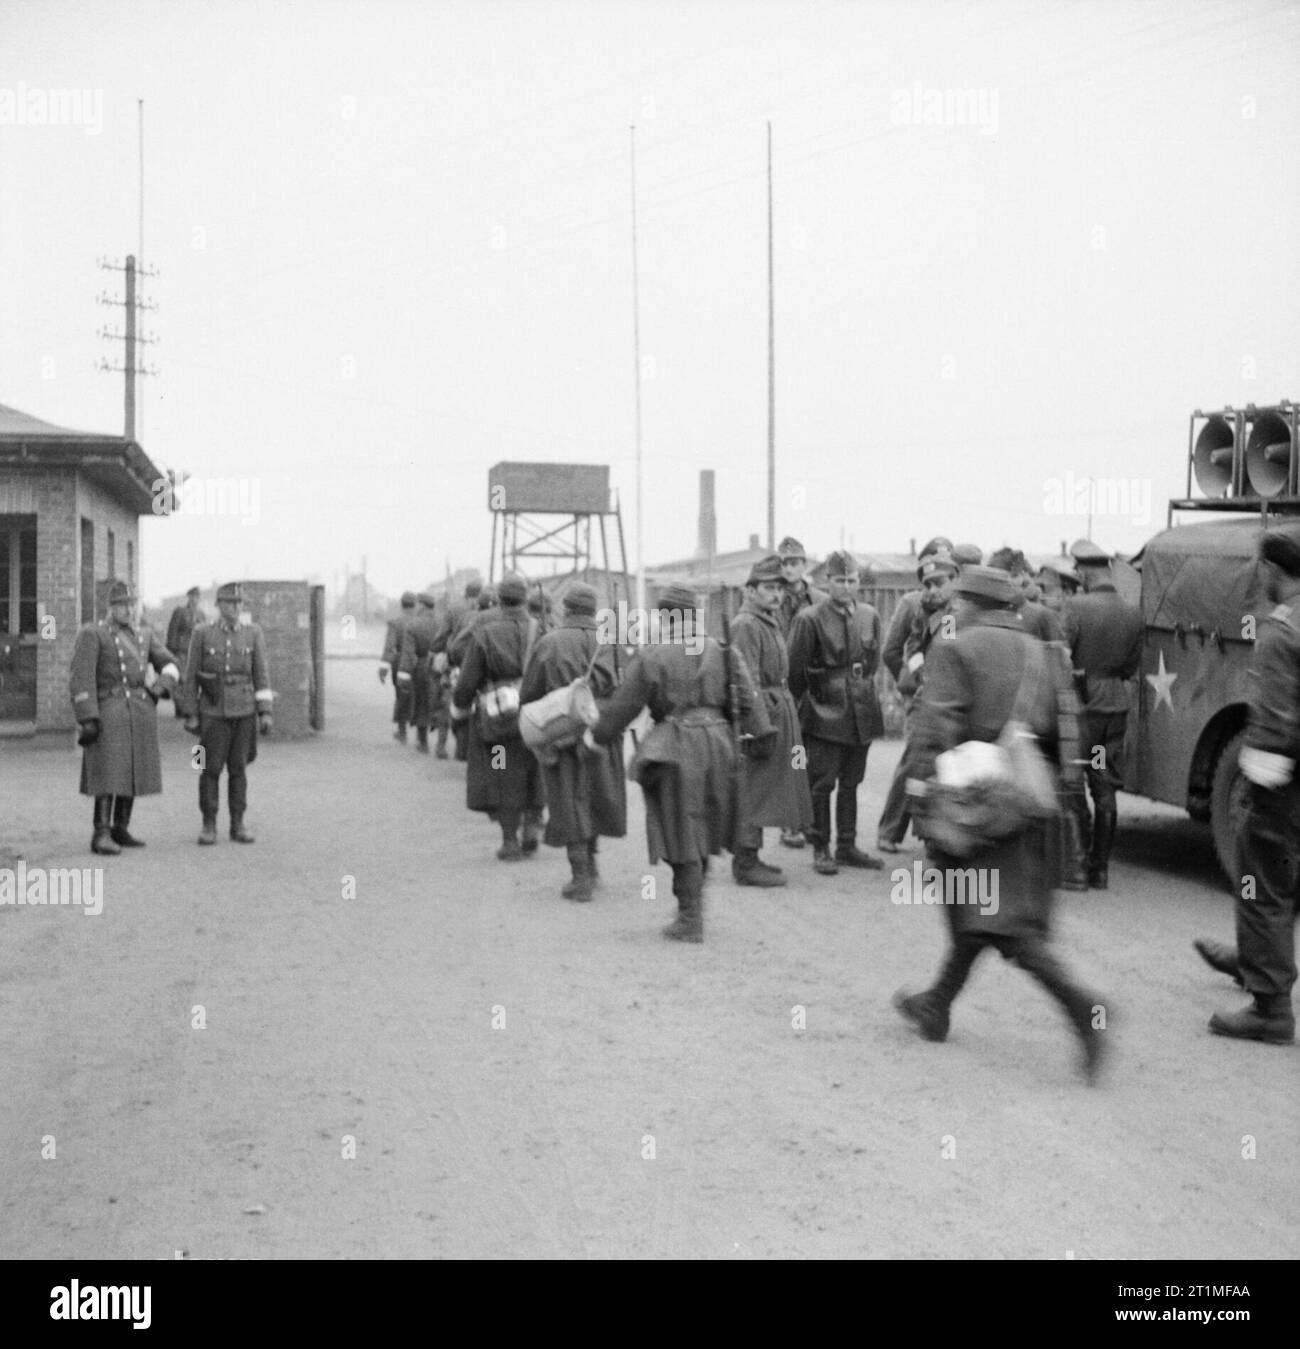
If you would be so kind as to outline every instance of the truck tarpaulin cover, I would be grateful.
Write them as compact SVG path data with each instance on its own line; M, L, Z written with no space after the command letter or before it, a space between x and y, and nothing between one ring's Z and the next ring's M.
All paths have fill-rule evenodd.
M1172 629L1177 622L1185 629L1196 623L1205 633L1218 632L1228 638L1241 638L1243 617L1248 614L1263 615L1269 608L1256 558L1261 526L1257 520L1239 520L1182 526L1170 529L1152 539L1134 562L1140 566L1142 577L1142 605L1144 622L1151 627ZM1300 522L1290 521L1269 526L1283 531L1300 542Z

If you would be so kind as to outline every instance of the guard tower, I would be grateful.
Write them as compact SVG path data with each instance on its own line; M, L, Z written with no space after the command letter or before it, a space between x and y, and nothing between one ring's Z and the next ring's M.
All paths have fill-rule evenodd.
M599 543L600 560L609 588L621 583L624 596L628 593L629 578L621 513L616 499L611 507L608 466L545 462L502 462L489 470L489 508L492 513L493 529L488 581L493 582L507 570L519 570L538 578L537 559L552 559L554 573L591 581L591 569L597 564L593 546L593 523ZM614 567L609 548L609 529L616 530L618 567Z

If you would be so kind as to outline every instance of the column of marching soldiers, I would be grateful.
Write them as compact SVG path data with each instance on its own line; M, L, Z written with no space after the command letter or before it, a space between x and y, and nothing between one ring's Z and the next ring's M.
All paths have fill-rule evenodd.
M951 942L938 976L925 992L895 994L895 1007L931 1041L946 1038L951 1004L988 946L1022 967L1059 1002L1081 1042L1084 1078L1096 1082L1105 1051L1103 999L1077 984L1051 945L1051 893L1107 889L1131 681L1139 670L1144 623L1113 585L1110 556L1087 539L1034 574L1021 551L1004 546L985 560L979 547L935 537L919 553L918 588L903 595L885 632L877 610L861 597L857 559L842 550L827 558L824 592L807 581L808 554L794 537L751 568L742 606L719 643L705 633L696 592L678 584L660 591L647 642L630 653L606 625L594 588L578 581L566 586L555 617L548 597L511 572L494 588L475 585L440 619L431 594L402 596L403 615L390 623L379 678L394 677L396 738L404 744L413 725L419 750L447 757L449 737L467 768L467 805L501 826L500 861L516 863L537 853L540 841L566 850L571 870L563 898L590 902L599 883L598 840L626 834L625 777L643 788L650 862L670 864L678 912L663 936L692 944L704 940L704 889L711 858L727 849L737 885L784 887L787 875L761 857L764 827L779 829L780 845L799 850L811 842L813 874L883 870L883 860L858 847L858 795L871 742L885 729L874 676L882 663L895 680L905 705L905 743L877 828L877 851L899 853L911 824L938 869L963 868L970 859L948 855L927 826L927 790L940 755L967 742L997 742L1009 721L1026 725L1055 777L1060 810L981 850L979 865L998 874L1001 902L991 911L946 903ZM1210 1020L1216 1034L1286 1043L1295 1036L1289 1001L1296 967L1280 948L1288 901L1279 892L1275 915L1237 914L1242 955L1220 943L1196 943L1207 962L1241 982L1250 963L1254 1006ZM500 705L500 690L513 690L515 709L576 685L594 694L595 725L530 750ZM647 708L652 722L624 772L623 734ZM1276 569L1279 592L1300 589L1299 552ZM1252 714L1252 754L1273 759L1262 717Z
M858 796L871 743L885 729L874 676L883 661L905 701L905 743L877 828L877 851L898 854L911 824L937 872L965 871L970 851L946 851L932 788L940 756L964 746L998 743L1008 725L1030 731L1058 798L1049 815L993 836L978 851L979 868L998 877L999 904L977 907L944 897L951 944L929 989L895 994L895 1006L930 1041L947 1037L950 1007L987 947L1020 965L1060 1003L1081 1041L1085 1078L1096 1081L1104 1052L1102 999L1077 985L1050 943L1051 891L1107 888L1130 683L1139 669L1144 623L1111 582L1109 556L1087 539L1034 576L1019 550L982 551L936 536L920 553L917 588L902 597L885 633L878 611L861 597L857 559L842 550L826 559L826 593L808 583L806 550L792 537L753 567L724 645L705 633L696 592L680 584L664 587L631 652L590 585L575 580L562 591L560 616L514 572L493 588L475 585L440 619L431 594L402 596L402 616L389 624L379 679L394 678L396 739L415 727L418 749L447 758L449 739L467 766L467 805L501 827L500 861L521 862L546 844L566 849L572 874L561 895L590 902L599 884L598 840L626 835L626 777L643 789L650 863L668 862L679 911L663 933L676 942L701 943L709 859L730 850L734 880L743 887L784 887L786 873L760 858L764 828L779 828L781 846L801 850L811 841L813 874L883 870L882 859L858 847ZM136 616L136 595L121 581L110 584L107 618L78 632L69 686L83 750L81 793L94 798L93 852L109 856L144 844L131 830L133 799L162 791L155 703L168 695L198 741L200 845L214 845L224 769L232 840L248 844L246 770L272 726L270 682L261 628L241 620L238 584L218 589L218 620L205 622L194 590L173 616L166 647ZM1275 607L1260 629L1242 770L1251 795L1239 843L1245 878L1236 903L1237 948L1198 941L1201 956L1252 993L1251 1007L1213 1015L1211 1030L1235 1038L1291 1043L1300 786L1294 772L1300 749L1300 546L1267 530L1258 549ZM530 748L521 737L519 712L565 691L588 694L586 725ZM652 723L624 772L623 734L647 709ZM185 644L185 672L171 652Z

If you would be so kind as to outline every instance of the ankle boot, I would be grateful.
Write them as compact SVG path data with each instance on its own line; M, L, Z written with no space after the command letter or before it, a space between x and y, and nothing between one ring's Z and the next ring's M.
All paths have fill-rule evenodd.
M541 833L537 812L527 812L524 817L522 833L521 852L525 855L532 855L538 851Z
M673 864L673 891L678 899L679 910L676 919L662 930L662 935L668 939L694 944L703 943L703 876L700 864Z
M520 861L524 856L518 837L518 825L512 821L509 825L503 821L501 825L503 842L496 854L498 860L507 861Z
M759 860L757 848L738 848L733 857L732 866L733 879L740 885L768 888L780 887L786 885L786 877L779 869L765 865Z
M202 819L201 832L197 841L200 845L210 846L216 844L217 840L216 825L216 816L206 815Z
M578 902L588 902L592 899L594 881L586 844L568 845L567 850L571 868L572 878L561 890L562 897Z
M247 844L255 842L254 838L244 827L242 812L237 815L232 813L230 827L230 837L232 841Z
M105 855L119 855L122 849L113 839L111 830L112 808L113 797L107 795L94 797L94 823L91 849L93 853Z
M1215 1034L1236 1038L1256 1040L1273 1044L1291 1044L1295 1037L1295 1020L1288 994L1278 997L1256 994L1251 1005L1236 1012L1217 1012L1210 1018L1209 1027Z
M838 875L838 868L831 856L830 849L830 798L815 797L813 799L813 827L805 833L812 842L814 850L814 872L823 875Z
M129 830L134 797L119 796L114 799L113 826L111 832L112 839L123 847L145 847L144 841L132 835Z
M871 855L857 848L853 836L838 839L833 859L837 865L876 870L883 869L884 863L882 859Z
M438 727L435 754L436 759L445 760L448 758L447 744L448 732L448 727L444 724Z
M1113 844L1118 814L1114 810L1104 811L1098 808L1093 823L1091 852L1089 857L1087 878L1090 888L1108 889L1108 860Z
M424 725L417 726L417 751L424 754L429 754L428 728Z
M407 743L407 724L403 721L399 721L394 732L394 739L403 744Z

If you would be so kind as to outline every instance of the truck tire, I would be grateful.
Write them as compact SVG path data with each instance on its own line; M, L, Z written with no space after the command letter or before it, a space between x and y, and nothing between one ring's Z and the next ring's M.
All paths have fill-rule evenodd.
M1239 754L1245 738L1244 732L1239 732L1228 740L1217 760L1212 780L1210 817L1214 844L1218 860L1231 889L1235 895L1240 882L1237 854L1238 839L1243 825L1248 802L1248 782L1238 765Z

